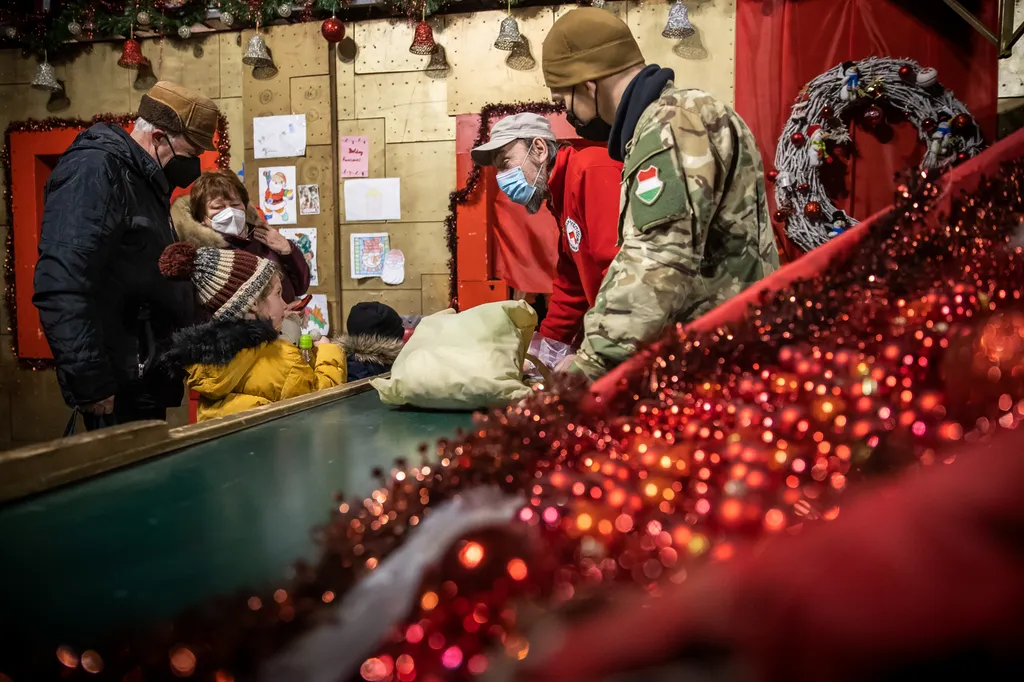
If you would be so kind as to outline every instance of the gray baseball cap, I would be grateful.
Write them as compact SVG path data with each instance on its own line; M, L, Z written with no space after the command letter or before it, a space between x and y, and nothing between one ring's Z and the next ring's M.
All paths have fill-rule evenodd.
M471 157L474 162L482 166L492 165L493 152L518 139L532 140L538 138L557 142L556 138L550 123L546 118L537 114L527 112L508 116L498 121L491 129L489 141L471 150Z

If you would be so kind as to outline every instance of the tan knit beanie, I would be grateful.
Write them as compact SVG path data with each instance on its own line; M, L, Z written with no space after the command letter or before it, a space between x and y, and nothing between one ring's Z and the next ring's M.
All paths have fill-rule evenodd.
M270 261L244 251L203 247L197 248L188 242L178 242L167 247L159 259L159 267L162 274L171 279L184 280L191 279L201 303L215 318L240 319L250 312L276 271L275 265Z
M542 68L546 85L550 88L571 87L587 81L594 81L644 63L644 58L636 41L629 28L623 21L607 10L593 7L583 7L567 12L556 21L543 42L542 55Z

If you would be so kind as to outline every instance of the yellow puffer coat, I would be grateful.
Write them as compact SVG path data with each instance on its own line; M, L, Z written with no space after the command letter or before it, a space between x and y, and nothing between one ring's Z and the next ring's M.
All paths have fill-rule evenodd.
M175 334L171 349L164 357L164 361L184 369L189 389L200 394L198 417L199 422L234 414L267 404L343 384L347 377L346 360L344 350L336 344L317 345L315 367L309 367L295 346L278 338L278 334L268 322L261 320L215 320L182 330Z

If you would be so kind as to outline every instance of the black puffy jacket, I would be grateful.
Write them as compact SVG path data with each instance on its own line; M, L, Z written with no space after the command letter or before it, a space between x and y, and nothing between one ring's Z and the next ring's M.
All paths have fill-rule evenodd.
M40 313L42 326L54 356L59 384L68 406L88 404L125 391L152 395L160 405L179 405L184 391L180 381L154 372L145 376L141 368L173 331L194 321L194 291L191 284L166 280L158 271L158 259L165 247L177 240L169 218L170 186L161 168L122 128L100 123L82 132L59 160L47 183L33 301Z

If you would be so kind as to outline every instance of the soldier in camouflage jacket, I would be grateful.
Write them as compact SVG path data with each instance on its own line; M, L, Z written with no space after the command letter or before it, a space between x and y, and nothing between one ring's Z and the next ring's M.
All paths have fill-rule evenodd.
M611 158L624 161L619 221L621 247L584 322L584 341L570 368L595 379L631 356L640 345L657 339L668 325L693 320L779 268L779 257L767 211L763 168L756 142L743 120L727 105L702 91L675 87L673 70L647 65L628 27L610 12L595 8L579 8L559 17L543 44L543 71L554 100L565 102L578 133L593 140L607 136Z

